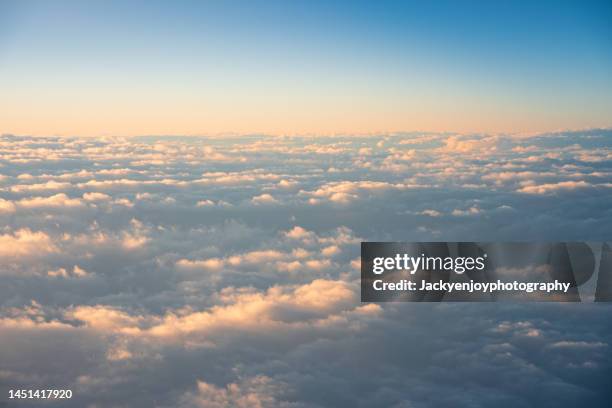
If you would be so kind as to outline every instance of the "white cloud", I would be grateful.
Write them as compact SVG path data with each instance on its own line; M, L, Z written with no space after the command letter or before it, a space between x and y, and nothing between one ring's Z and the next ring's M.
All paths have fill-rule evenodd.
M0 256L8 258L29 257L34 257L57 251L57 248L49 235L41 231L35 231L25 228L9 233L0 235Z
M31 184L24 184L11 186L10 189L13 192L20 193L25 192L53 190L61 190L70 188L72 183L64 182L49 181L45 183Z
M18 201L17 204L19 207L28 208L61 207L80 207L84 205L83 201L78 198L72 198L68 197L65 193L59 193L49 197L36 197L24 198Z
M532 194L547 194L557 192L557 191L582 189L586 188L593 187L593 185L587 182L582 180L578 181L565 181L556 183L552 183L536 185L527 185L519 189L518 191L523 193Z
M172 139L0 137L0 213L3 223L0 229L0 332L0 381L17 381L27 389L62 383L79 391L77 404L91 406L162 406L235 405L350 406L417 406L426 399L433 405L522 405L526 394L547 402L563 388L565 401L598 404L588 399L603 388L596 380L586 392L579 378L601 379L609 368L610 331L604 324L607 309L550 304L545 308L444 304L416 312L412 304L362 304L359 300L359 242L369 240L416 241L466 239L466 233L484 240L547 240L584 235L596 240L609 237L610 215L606 203L610 201L609 131L530 137L438 134L353 137L240 137ZM470 378L480 390L476 398L464 394L465 381L440 381L439 373L452 372L460 379ZM500 379L493 388L482 378L482 372ZM360 367L369 367L379 374L370 377Z
M102 193L96 192L89 192L83 194L83 199L86 201L92 202L99 201L109 201L113 198L110 195Z
M271 195L267 193L265 193L260 195L253 197L251 201L255 204L278 204L279 202L278 200Z
M0 198L0 214L7 213L11 213L15 211L16 207L14 203L12 201L3 199Z
M180 403L180 407L222 408L233 407L239 408L296 407L296 405L280 399L282 394L287 386L276 382L270 377L260 375L258 376L241 379L239 383L232 383L228 384L224 387L220 387L203 381L197 381L196 390L185 393L182 397Z

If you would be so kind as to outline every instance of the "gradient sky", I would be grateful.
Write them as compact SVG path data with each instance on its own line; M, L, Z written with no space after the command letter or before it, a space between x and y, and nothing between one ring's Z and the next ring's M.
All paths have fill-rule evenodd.
M230 2L0 1L0 133L39 135L126 135L171 134L195 135L224 133L321 134L419 130L475 132L528 132L572 128L609 127L612 123L612 5L609 1L541 2L366 2L354 1Z

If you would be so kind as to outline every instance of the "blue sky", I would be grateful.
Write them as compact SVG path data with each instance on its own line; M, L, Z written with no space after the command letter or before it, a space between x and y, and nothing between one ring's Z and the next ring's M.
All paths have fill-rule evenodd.
M310 133L360 133L407 130L500 131L513 132L609 126L612 115L612 7L609 2L197 2L85 2L0 1L0 85L9 97L1 101L3 132L35 134L146 134L155 133L200 134L225 132Z
M451 407L608 406L612 368L610 306L589 304L368 304L359 301L359 242L364 241L607 241L612 230L612 129L588 129L612 126L612 6L607 2L224 2L0 1L0 256L0 406L11 389L68 388L75 394L64 406L205 407L217 406L366 407ZM220 137L149 137L153 135L216 135ZM303 135L280 138L254 133Z

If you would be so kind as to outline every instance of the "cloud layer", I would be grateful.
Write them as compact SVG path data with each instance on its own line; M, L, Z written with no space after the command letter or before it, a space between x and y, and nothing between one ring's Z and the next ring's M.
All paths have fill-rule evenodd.
M11 388L71 388L75 397L64 406L257 407L390 406L398 407L465 406L602 405L610 398L607 381L612 373L610 307L584 304L509 305L495 304L360 304L359 299L359 241L609 240L612 227L612 131L591 131L521 136L436 134L401 134L361 137L110 138L106 139L0 137L0 402Z

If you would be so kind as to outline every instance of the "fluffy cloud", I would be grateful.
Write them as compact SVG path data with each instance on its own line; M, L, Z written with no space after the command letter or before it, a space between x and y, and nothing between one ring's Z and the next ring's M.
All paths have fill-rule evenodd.
M260 375L255 377L242 379L239 383L231 383L223 387L216 386L202 381L197 381L196 391L188 392L181 397L180 406L185 407L220 408L231 407L242 408L289 407L296 407L297 405L279 399L279 395L287 385L275 383L270 377Z
M47 197L37 197L25 198L18 201L17 205L24 208L58 207L78 207L83 206L83 202L77 198L69 198L65 193L60 193L55 195Z
M14 212L16 208L14 203L10 200L0 199L0 213L10 213Z
M610 311L605 305L569 304L362 304L359 300L359 241L496 240L609 240L612 162L609 129L524 136L500 135L397 134L366 137L338 137L116 138L105 139L0 137L0 279L0 396L10 388L45 388L51 385L73 389L75 396L66 407L97 406L262 406L314 407L331 406L550 406L552 400L572 405L604 406L609 401L608 380L612 332L605 323Z
M97 192L90 192L88 193L84 193L83 195L83 199L87 201L94 201L92 202L99 201L107 201L111 200L112 197L106 194Z
M276 203L280 202L271 195L267 193L265 193L260 195L253 197L251 201L255 204L278 204Z
M579 181L565 181L556 183L552 183L537 185L528 185L518 190L520 192L532 194L546 194L551 193L562 190L570 190L583 189L593 187L590 183L581 180Z
M57 249L50 236L41 231L34 231L25 229L19 229L14 232L0 235L0 256L8 258L17 259L24 257L38 256L47 253L56 251Z

